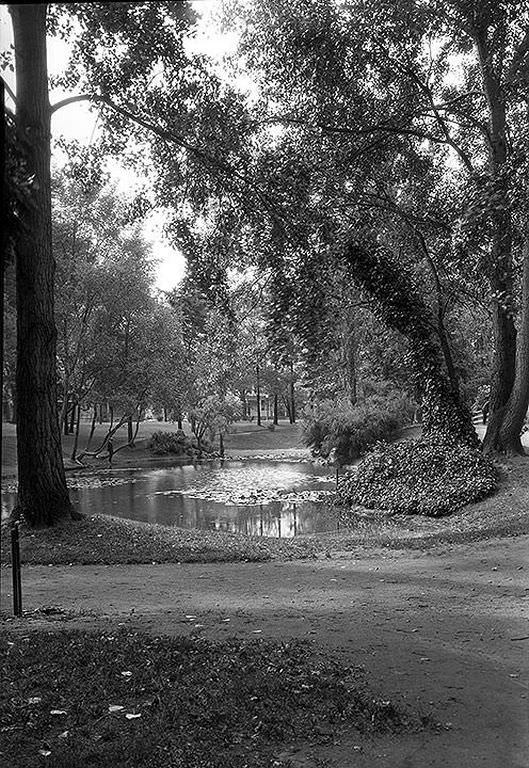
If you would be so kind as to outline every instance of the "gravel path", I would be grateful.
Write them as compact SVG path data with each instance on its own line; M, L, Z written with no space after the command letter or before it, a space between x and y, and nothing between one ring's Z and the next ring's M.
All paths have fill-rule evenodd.
M440 555L391 552L381 559L293 562L122 566L26 567L23 571L24 606L27 612L52 606L72 614L35 612L30 619L7 621L11 628L78 626L112 632L118 624L160 634L198 634L213 639L230 637L306 638L324 651L342 654L348 663L365 667L367 681L382 697L399 697L432 713L447 726L437 734L424 734L397 739L351 736L323 746L291 745L292 766L317 766L316 758L327 758L332 768L408 766L521 768L529 765L529 536L454 547ZM9 586L4 570L2 606L7 609Z

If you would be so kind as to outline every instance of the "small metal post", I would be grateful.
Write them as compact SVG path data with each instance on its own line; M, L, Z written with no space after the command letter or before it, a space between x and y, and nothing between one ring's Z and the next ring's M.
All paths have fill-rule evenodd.
M22 617L22 600L21 577L20 551L19 540L19 524L17 520L11 527L11 545L12 567L13 593L13 605L14 615L18 617Z

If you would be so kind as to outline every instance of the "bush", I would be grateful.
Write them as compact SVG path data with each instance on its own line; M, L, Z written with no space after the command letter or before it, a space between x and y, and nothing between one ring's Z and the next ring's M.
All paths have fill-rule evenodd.
M149 441L148 446L152 452L158 455L165 455L169 454L180 455L191 455L193 452L193 445L191 439L187 437L181 429L175 432L167 432L161 431L153 433Z
M439 516L450 513L470 502L480 500L496 490L497 480L493 464L477 449L459 445L438 443L432 439L419 439L393 444L378 444L372 452L362 460L355 471L344 476L338 488L338 498L340 503L390 511L394 513L421 514L428 516Z
M366 399L362 404L354 406L346 402L328 401L320 405L317 417L308 417L303 424L303 442L311 449L313 454L328 458L333 452L337 462L341 465L350 463L362 456L370 448L379 441L392 439L403 426L411 421L413 407L409 399L391 390L387 395L378 394Z

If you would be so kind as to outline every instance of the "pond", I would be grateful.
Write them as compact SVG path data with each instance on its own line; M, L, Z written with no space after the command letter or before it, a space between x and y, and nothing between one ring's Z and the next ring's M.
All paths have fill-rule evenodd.
M109 470L95 475L80 475L69 478L72 502L83 514L106 514L134 520L180 527L236 532L252 535L285 538L308 533L337 530L337 519L330 506L335 486L334 469L309 462L255 460L203 461L197 464L150 469ZM15 492L7 490L2 496L2 517L12 509L16 500Z

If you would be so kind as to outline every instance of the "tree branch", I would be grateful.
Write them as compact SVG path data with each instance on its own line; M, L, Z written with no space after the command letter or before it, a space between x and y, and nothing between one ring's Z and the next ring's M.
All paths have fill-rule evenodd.
M212 156L205 151L188 142L183 136L146 120L142 117L115 103L108 97L95 94L85 94L66 98L50 107L51 114L70 104L85 101L102 104L166 141L176 144L197 158L203 163L239 180L247 187L253 188L257 195L265 205L265 207L275 220L283 226L290 224L277 210L273 201L243 174L231 165Z
M512 83L514 80L523 62L523 60L529 52L529 29L527 29L523 38L519 45L515 51L507 72L506 79L506 83Z
M3 87L14 102L16 103L17 100L14 92L10 87L3 77L1 79Z

